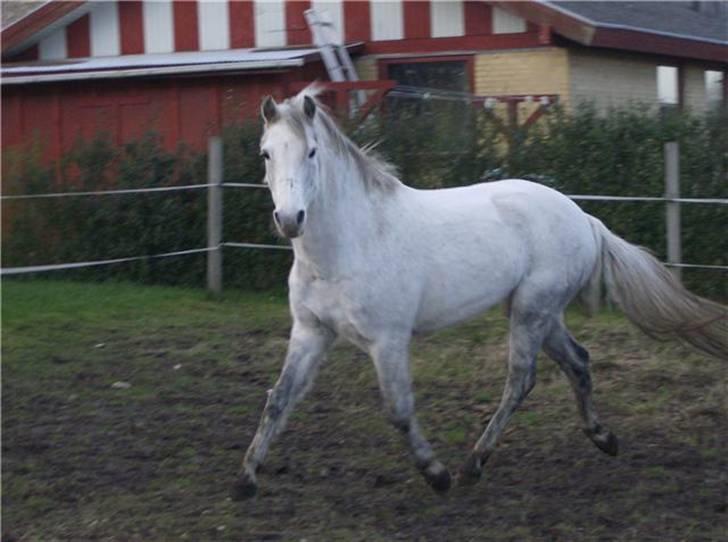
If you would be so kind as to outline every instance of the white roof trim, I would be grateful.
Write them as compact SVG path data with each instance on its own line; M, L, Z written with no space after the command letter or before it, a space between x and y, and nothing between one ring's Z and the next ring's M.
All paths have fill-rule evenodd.
M229 71L240 71L281 68L302 66L306 62L306 57L319 54L317 48L272 50L239 49L216 51L186 52L162 54L128 55L121 56L66 60L53 63L32 63L20 65L6 65L1 72L3 85L43 82L96 79L112 79L158 75Z
M126 70L88 71L69 73L62 73L42 74L8 77L3 77L1 81L2 86L18 84L97 79L113 79L135 77L144 77L160 75L172 75L229 71L242 71L262 69L270 69L302 66L305 61L301 58L272 61L231 62L180 66L172 66L156 68L146 68Z

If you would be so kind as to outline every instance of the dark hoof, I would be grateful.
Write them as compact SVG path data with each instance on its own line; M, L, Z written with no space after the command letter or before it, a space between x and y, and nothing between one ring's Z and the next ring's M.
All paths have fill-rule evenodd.
M619 446L617 437L612 433L608 431L600 434L593 434L586 432L587 436L591 439L595 446L605 453L613 457L618 455L618 450Z
M451 488L451 477L446 467L437 461L435 461L421 472L430 486L438 493L444 494Z
M231 490L231 497L233 501L240 501L252 498L257 494L257 485L247 474L242 474L236 480Z
M482 467L478 458L474 455L470 455L466 461L461 467L458 474L458 484L462 486L471 486L476 484L480 480L482 473Z

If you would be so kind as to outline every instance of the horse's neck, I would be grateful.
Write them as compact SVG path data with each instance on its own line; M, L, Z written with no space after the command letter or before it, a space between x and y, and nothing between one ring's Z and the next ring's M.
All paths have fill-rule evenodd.
M323 160L324 167L321 173L321 185L317 191L317 196L310 206L304 234L293 242L295 256L300 263L309 267L318 275L334 278L338 275L348 275L362 253L362 248L372 237L377 229L376 206L371 194L365 189L364 182L358 169L349 159L335 156L332 151L332 159Z

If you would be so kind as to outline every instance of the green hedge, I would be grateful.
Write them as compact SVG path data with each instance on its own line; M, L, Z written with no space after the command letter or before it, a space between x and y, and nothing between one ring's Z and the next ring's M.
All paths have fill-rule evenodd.
M726 197L728 190L728 120L723 112L701 117L684 113L661 116L639 107L612 111L605 115L587 106L571 112L556 109L526 131L513 134L510 148L490 114L460 103L431 101L412 107L388 108L386 113L346 128L357 143L379 142L378 151L398 166L402 180L415 187L446 187L511 177L526 177L552 186L566 193L656 196L664 194L663 143L675 140L681 144L681 193L687 197ZM201 190L138 195L14 201L4 201L3 267L101 259L166 252L205 246L206 194ZM153 134L117 149L104 138L81 143L58 164L40 167L37 147L22 153L6 153L3 158L4 194L195 184L205 181L205 157L181 147L175 152L165 151ZM727 209L720 205L683 205L683 260L691 263L728 265ZM99 280L120 279L151 283L203 285L205 268L204 254L64 272L64 276ZM664 258L664 205L657 203L586 203L581 206L628 240L647 246ZM224 200L224 240L280 243L269 218L272 206L267 190L227 188ZM224 251L225 286L260 289L283 285L292 258L289 252L230 248ZM259 182L264 174L258 152L258 123L227 128L224 134L225 181ZM683 274L689 287L720 300L728 298L726 272L688 270Z

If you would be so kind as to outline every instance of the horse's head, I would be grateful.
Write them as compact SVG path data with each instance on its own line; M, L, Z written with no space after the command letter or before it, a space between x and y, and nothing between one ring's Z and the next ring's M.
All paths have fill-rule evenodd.
M264 99L261 108L261 113L265 124L260 146L266 169L265 181L268 185L275 205L274 220L281 234L290 239L302 235L306 221L308 207L313 199L317 185L319 164L317 153L317 143L314 133L314 119L316 112L316 101L305 92L279 105L269 96Z

